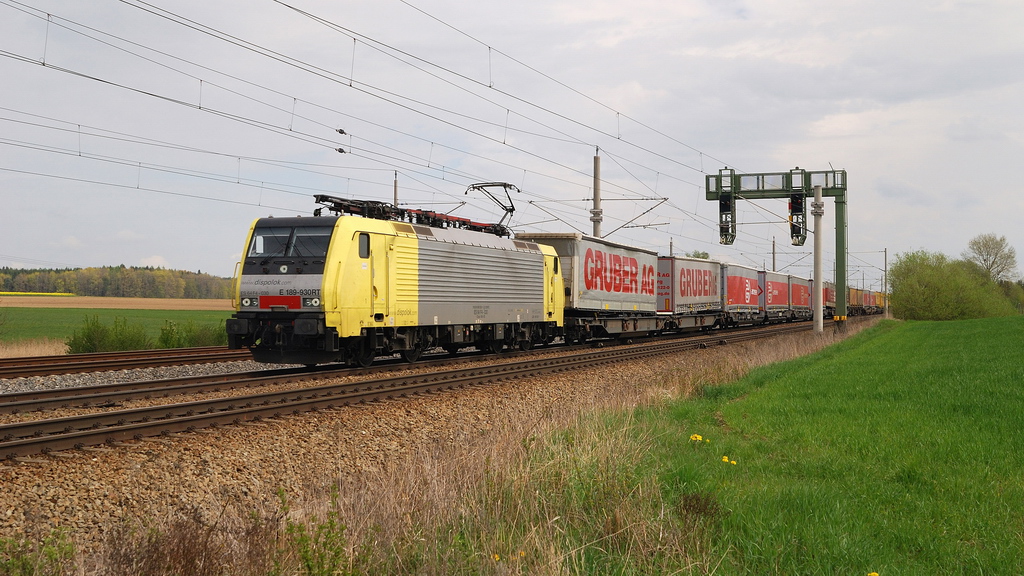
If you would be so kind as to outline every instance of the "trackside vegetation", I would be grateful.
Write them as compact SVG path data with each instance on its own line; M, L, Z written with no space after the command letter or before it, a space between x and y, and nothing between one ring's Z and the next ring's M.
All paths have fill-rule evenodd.
M891 310L895 317L908 320L957 320L1015 315L1024 311L1024 282L993 278L988 270L970 259L954 260L942 254L922 250L897 255L889 273Z
M66 342L69 353L82 353L105 352L128 350L146 350L156 348L176 348L227 345L227 337L222 320L219 324L199 324L192 320L188 320L183 323L165 321L158 336L155 340L147 333L146 326L140 323L130 324L126 318L115 317L110 325L101 322L98 315L86 318L83 326L73 332Z
M628 574L852 574L1024 574L1024 434L1024 368L1019 361L1024 339L1024 317L1012 317L950 322L882 322L857 335L806 356L747 371L736 366L763 353L739 344L701 351L656 382L638 406L591 412L549 429L532 422L515 423L488 448L468 447L453 455L430 455L362 487L343 482L323 488L323 502L306 502L301 510L282 496L279 510L223 514L214 527L182 516L175 522L117 529L108 545L104 574L191 574L201 564L204 574ZM64 554L7 542L40 568L22 574L70 573ZM795 340L789 341L807 350L810 340ZM763 356L780 351L777 342Z

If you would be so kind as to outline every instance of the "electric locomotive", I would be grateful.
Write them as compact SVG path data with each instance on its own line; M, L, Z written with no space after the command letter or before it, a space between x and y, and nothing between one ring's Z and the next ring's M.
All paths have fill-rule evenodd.
M252 223L234 287L235 314L226 322L230 349L249 348L258 362L308 364L345 362L367 366L379 355L400 354L406 361L415 361L425 349L440 347L453 354L465 346L496 352L515 345L524 349L554 340L563 322L564 292L558 259L552 247L502 236L506 228L428 212L400 209L389 204L317 195L316 200L338 215L288 218L260 218Z

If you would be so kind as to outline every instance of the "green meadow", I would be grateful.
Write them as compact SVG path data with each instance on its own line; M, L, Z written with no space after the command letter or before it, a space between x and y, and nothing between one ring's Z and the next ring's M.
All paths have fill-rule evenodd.
M183 325L190 321L199 325L217 325L230 317L231 312L218 311L100 309L25 308L0 308L0 314L5 320L0 326L0 341L9 342L47 338L54 340L66 340L77 330L81 330L87 321L96 317L103 325L113 325L115 319L124 320L131 326L140 326L150 338L157 338L168 321Z
M681 520L701 526L705 534L703 563L720 563L719 574L1022 574L1024 568L1024 317L952 322L884 322L872 330L809 357L759 369L737 382L705 389L699 398L644 412L638 429L657 442L644 466L658 477L665 501L680 503ZM704 506L689 514L686 502L704 502ZM689 440L692 434L702 435L704 442Z

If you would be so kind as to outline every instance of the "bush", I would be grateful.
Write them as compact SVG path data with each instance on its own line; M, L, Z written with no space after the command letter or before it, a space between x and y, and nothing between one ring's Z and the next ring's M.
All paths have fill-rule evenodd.
M144 327L137 325L129 325L126 318L115 318L112 326L108 326L101 323L98 316L87 317L81 330L76 330L66 342L69 353L86 353L153 349L153 340L145 333Z
M222 322L216 325L206 324L199 325L190 320L183 324L179 324L171 321L166 322L157 341L157 348L178 348L227 345L227 334Z
M1017 309L1010 301L1003 289L989 278L983 269L970 262L953 260L940 253L918 251L898 255L890 272L891 294L891 310L896 317L909 320L955 320L1005 316L1015 314Z

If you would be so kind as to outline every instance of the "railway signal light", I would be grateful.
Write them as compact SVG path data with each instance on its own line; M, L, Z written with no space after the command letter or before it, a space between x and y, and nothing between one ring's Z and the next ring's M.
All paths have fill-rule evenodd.
M802 246L805 242L807 234L806 221L806 213L805 194L801 192L791 194L789 205L789 219L792 244L796 246Z
M720 243L724 245L732 245L736 237L736 202L735 195L724 193L719 196L720 228Z

